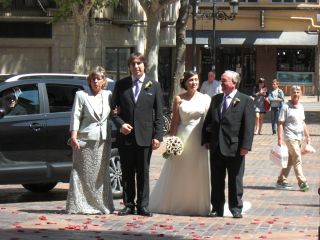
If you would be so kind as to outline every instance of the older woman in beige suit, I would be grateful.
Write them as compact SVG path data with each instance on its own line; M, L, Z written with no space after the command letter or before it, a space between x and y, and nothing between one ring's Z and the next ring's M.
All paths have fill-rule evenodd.
M102 89L107 85L105 71L102 67L96 67L89 75L87 79L90 91L78 91L75 96L70 125L71 136L70 143L73 149L73 167L70 179L70 186L67 200L66 209L68 213L79 214L108 214L113 212L114 208L109 173L109 160L111 145L108 126L108 119L110 112L110 106L111 92Z

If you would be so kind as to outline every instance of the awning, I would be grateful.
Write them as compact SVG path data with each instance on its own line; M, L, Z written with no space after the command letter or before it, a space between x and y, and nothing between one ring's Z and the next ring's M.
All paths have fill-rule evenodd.
M266 45L289 46L317 46L318 42L318 33L308 33L303 31L295 32L281 31L277 32L273 31L271 32L249 31L216 31L216 46L223 45L238 45L253 46ZM208 39L212 37L212 31L196 31L196 44L204 45L208 43ZM187 31L187 44L192 44L192 31Z

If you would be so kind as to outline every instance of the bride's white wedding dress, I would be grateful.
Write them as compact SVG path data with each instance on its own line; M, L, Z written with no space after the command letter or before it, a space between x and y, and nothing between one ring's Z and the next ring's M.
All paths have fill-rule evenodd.
M210 211L210 188L209 165L209 151L204 148L201 144L201 132L204 119L210 104L210 96L203 94L198 93L190 100L182 100L179 106L180 122L176 135L180 137L184 144L184 150L181 156L173 156L165 161L160 177L155 186L151 194L149 207L152 212L168 214L194 216L207 216Z

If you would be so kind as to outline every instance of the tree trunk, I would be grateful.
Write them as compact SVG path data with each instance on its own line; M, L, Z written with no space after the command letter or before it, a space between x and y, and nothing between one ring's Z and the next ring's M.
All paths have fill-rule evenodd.
M75 37L74 38L73 52L74 62L74 67L73 71L76 73L85 73L85 67L86 51L87 39L88 29L89 25L88 18L83 16L82 18L77 18L75 19L74 30Z
M74 37L73 54L74 66L73 71L76 73L85 73L86 48L87 44L87 39L89 24L89 15L92 8L95 3L95 0L85 0L82 6L80 3L73 3L72 5L72 9L74 21Z
M179 1L177 0L139 0L140 3L146 14L147 18L147 33L146 37L147 41L146 48L147 64L148 62L147 72L147 76L152 79L158 81L158 60L159 50L160 26L162 9L167 5Z
M184 78L183 77L183 74L185 70L185 66L186 44L186 28L188 17L189 0L180 0L180 3L179 16L176 23L176 57L175 68L176 70L172 79L171 87L169 95L169 106L172 106L174 96L178 95L181 91L180 84L180 79Z
M148 40L146 45L147 63L148 61L147 72L147 76L152 79L158 81L158 59L159 49L160 27L160 15L161 11L153 12L149 11L147 15L148 20L147 33L147 38Z

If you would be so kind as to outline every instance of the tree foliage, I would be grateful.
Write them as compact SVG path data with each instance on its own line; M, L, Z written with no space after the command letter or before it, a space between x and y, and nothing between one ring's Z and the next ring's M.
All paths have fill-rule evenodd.
M160 36L160 32L161 14L164 7L170 4L179 1L177 0L139 0L140 4L144 10L146 14L147 18L147 32L146 37L147 41L146 48L146 52L148 67L147 71L148 77L157 81L158 81L158 60L159 50L160 40L159 42Z
M90 12L93 8L99 9L100 8L106 7L118 4L119 0L53 0L56 2L58 9L56 17L59 18L66 18L71 16L74 12L74 10L77 10L77 13L83 16L84 16L88 17Z
M0 0L0 7L5 8L10 7L10 6L12 2L12 0Z
M76 73L85 73L86 48L87 44L87 39L89 24L89 20L91 13L94 8L98 9L104 7L117 4L120 0L55 0L57 5L58 9L55 19L65 19L69 17L69 16L73 16L74 22L73 47L73 55L74 64L73 71Z
M186 40L186 33L187 23L189 15L189 0L180 0L180 4L179 15L176 24L176 54L175 71L174 75L172 79L170 92L169 95L169 106L171 106L173 101L174 96L176 96L180 91L180 80L183 76L183 74L185 70Z

